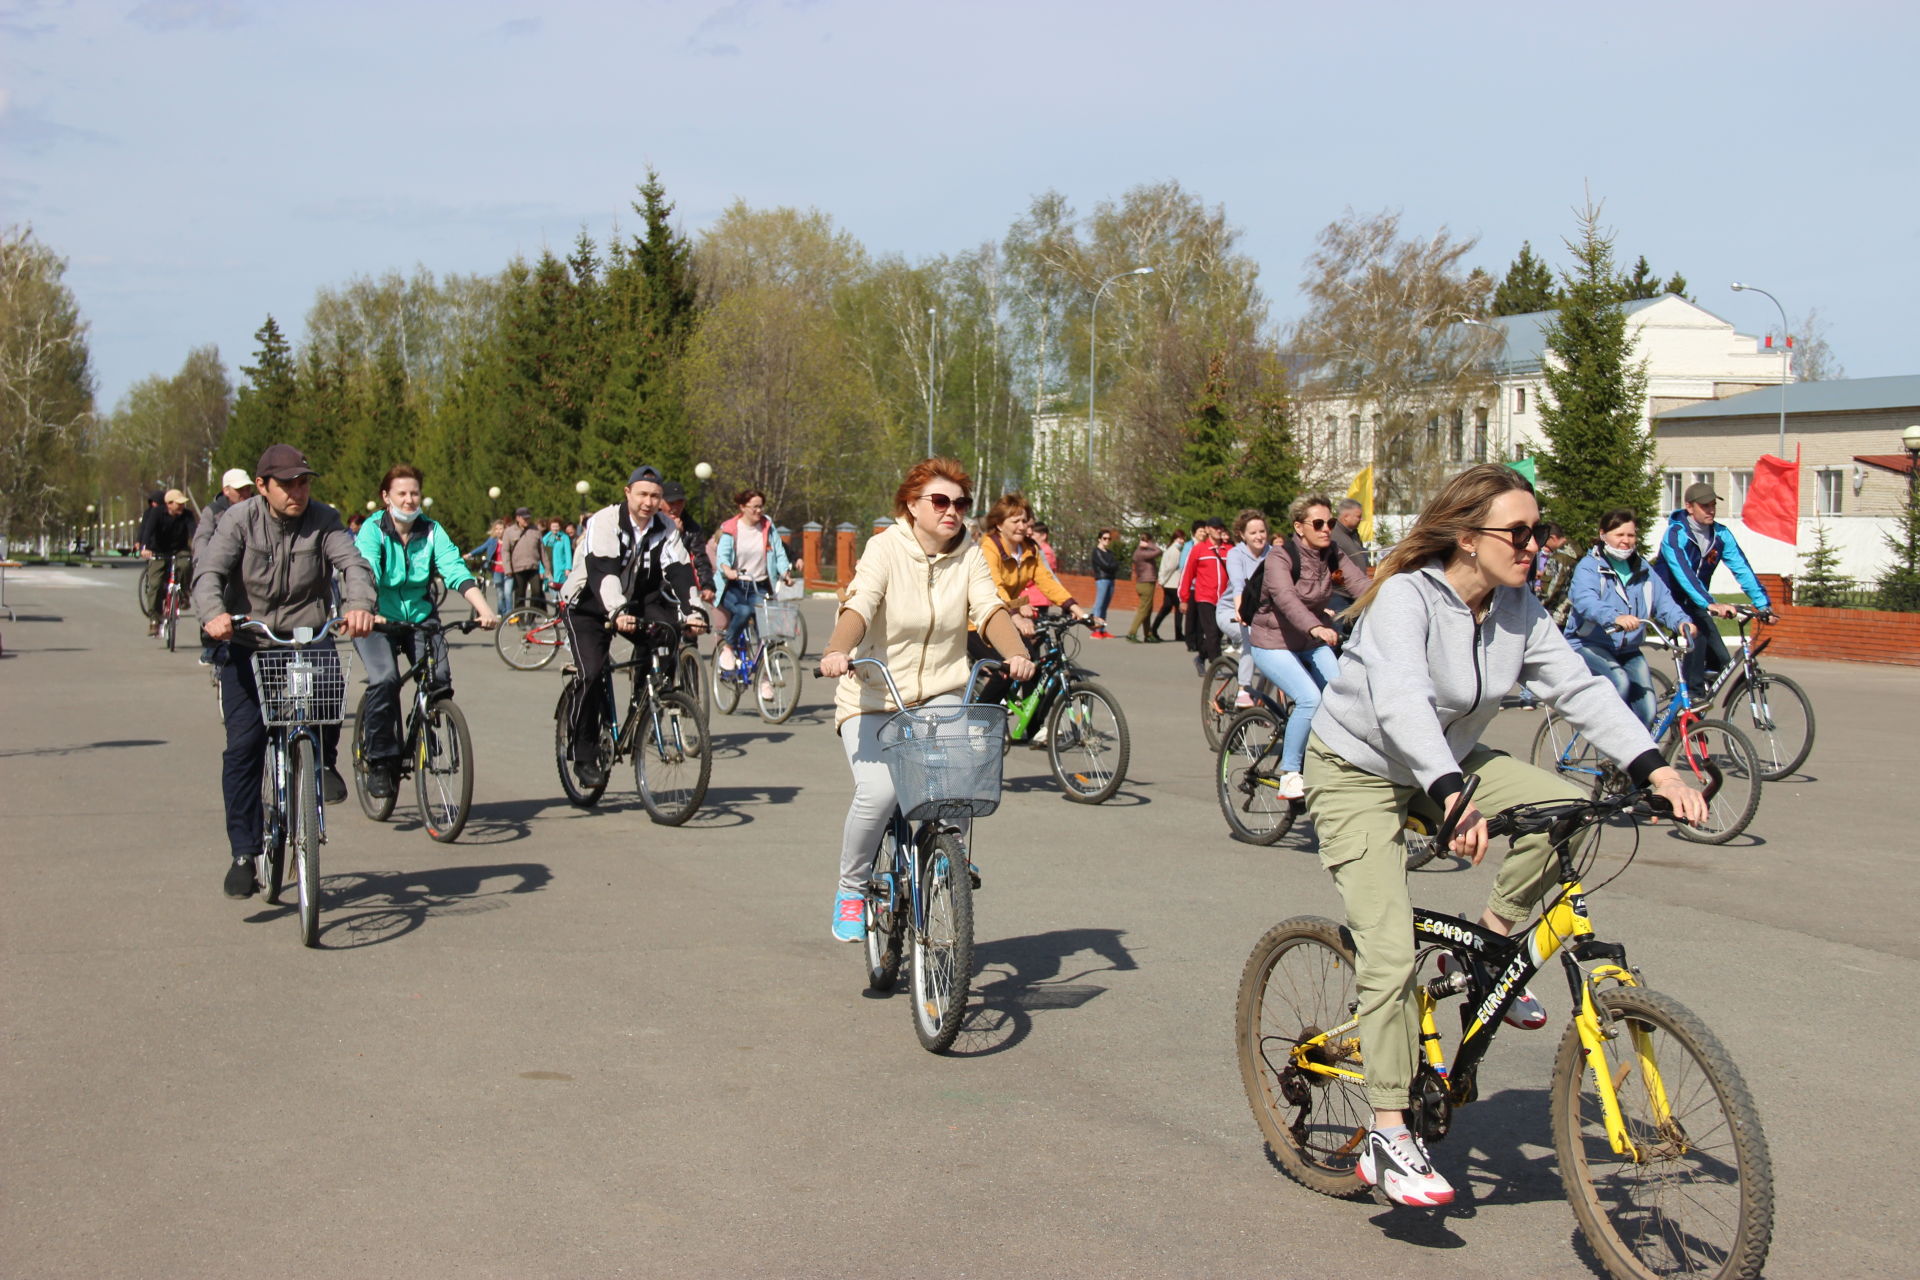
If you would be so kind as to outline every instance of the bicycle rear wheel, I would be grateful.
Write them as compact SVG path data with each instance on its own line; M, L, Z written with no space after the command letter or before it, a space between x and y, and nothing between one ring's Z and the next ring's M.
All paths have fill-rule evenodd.
M582 688L577 676L570 674L564 685L555 710L556 764L564 793L573 805L584 808L593 806L605 791L607 783L604 779L598 786L589 788L579 782L570 759L570 727L573 721L575 701L582 695ZM610 728L603 722L599 748L602 766L610 766L612 759L612 741Z
M1354 958L1334 921L1304 915L1276 924L1258 941L1243 968L1236 1005L1235 1042L1244 1089L1270 1151L1286 1173L1309 1188L1330 1196L1353 1198L1367 1193L1357 1174L1357 1163L1373 1117L1362 1080L1305 1069L1294 1057L1294 1048L1319 1040L1325 1032L1350 1022L1358 1005ZM1361 1072L1358 1029L1348 1026L1335 1037L1304 1052L1305 1066Z
M352 766L356 796L364 814L376 822L387 822L395 805L395 791L384 797L376 797L371 794L369 783L372 769L365 753L364 733L373 692L369 688L361 695L354 715L352 745Z
M866 931L865 948L869 989L878 993L890 993L896 984L901 963L904 937L908 914L898 873L905 866L910 834L897 814L883 837L864 898L863 913Z
M682 644L677 651L676 660L675 686L678 691L686 694L696 702L703 717L709 715L711 710L712 692L706 682L703 662L696 644L689 642Z
M1679 824L1674 828L1681 837L1700 843L1723 844L1744 832L1757 810L1762 786L1761 762L1755 749L1740 729L1722 720L1700 720L1683 736L1677 727L1661 746L1664 757L1696 786L1706 787L1717 773L1719 783L1717 792L1708 800L1708 820L1701 828Z
M1201 686L1201 723L1210 750L1217 750L1228 723L1236 713L1235 702L1238 692L1238 660L1224 656L1215 659L1206 667Z
M319 855L321 814L315 742L301 736L293 741L289 755L289 799L288 832L296 876L299 931L302 946L317 947L321 901Z
M794 653L783 644L774 644L764 649L755 682L755 694L761 717L769 724L783 723L792 715L798 700L801 677L799 664Z
M1763 672L1755 682L1738 677L1721 703L1722 717L1742 729L1756 749L1764 781L1779 781L1796 772L1809 756L1815 735L1815 720L1810 698L1796 682L1784 676Z
M950 1047L961 1026L970 989L973 940L971 884L965 848L953 833L942 833L924 850L921 880L926 916L924 931L915 931L912 940L912 1017L917 1038L928 1052L941 1052Z
M1125 779L1130 757L1130 738L1126 719L1116 699L1102 686L1089 682L1071 684L1049 715L1047 750L1050 766L1067 800L1094 805L1110 798Z
M730 670L722 664L722 651L731 647L724 644L717 647L710 664L711 709L716 710L723 715L732 714L737 707L744 687L738 662L738 649L733 650L735 664Z
M277 905L283 884L285 865L285 817L280 805L276 776L276 770L282 757L277 749L270 745L263 762L261 783L262 833L260 850L255 859L255 875L264 901L270 905Z
M549 664L560 650L564 629L543 610L527 606L507 611L495 633L495 648L504 662L515 670L537 670Z
M1618 1154L1608 1140L1604 1112L1577 1029L1570 1024L1558 1048L1552 1078L1551 1123L1561 1179L1582 1233L1607 1270L1616 1277L1650 1278L1680 1274L1728 1279L1759 1277L1770 1246L1773 1207L1770 1156L1750 1094L1730 1056L1700 1020L1675 1000L1643 988L1619 988L1596 994L1602 1025L1615 1033L1600 1046L1633 1150Z
M1217 800L1234 838L1254 845L1269 846L1279 841L1291 827L1295 816L1293 802L1279 795L1279 760L1285 723L1264 706L1238 713L1228 724L1218 749L1215 776Z
M637 786L642 802L654 822L675 827L687 821L697 811L707 791L712 759L707 743L704 719L691 698L675 690L650 699L643 713L633 748Z
M470 733L463 711L449 698L432 702L421 722L415 770L416 794L424 828L435 842L450 843L458 838L468 818L471 806L474 767Z

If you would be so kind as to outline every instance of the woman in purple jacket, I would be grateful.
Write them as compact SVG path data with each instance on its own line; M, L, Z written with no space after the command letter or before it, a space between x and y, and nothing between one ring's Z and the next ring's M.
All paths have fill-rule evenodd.
M1290 800L1304 797L1303 759L1313 717L1319 706L1321 689L1338 674L1337 659L1331 646L1339 641L1328 602L1336 590L1335 573L1340 574L1339 592L1355 599L1370 585L1366 569L1332 545L1332 508L1327 496L1308 496L1296 500L1291 509L1294 534L1264 560L1261 603L1249 627L1253 664L1262 677L1285 692L1292 705L1282 741L1280 795Z

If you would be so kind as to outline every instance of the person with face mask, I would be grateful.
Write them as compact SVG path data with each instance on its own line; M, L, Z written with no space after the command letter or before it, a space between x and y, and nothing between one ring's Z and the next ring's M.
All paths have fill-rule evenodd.
M1641 651L1648 617L1669 629L1695 633L1693 622L1637 550L1638 526L1632 510L1618 508L1602 516L1599 539L1575 567L1568 591L1570 611L1563 631L1569 643L1595 674L1606 677L1643 723L1651 727L1656 713L1655 699L1647 660Z
M439 524L422 513L422 474L407 463L391 467L380 485L382 512L363 523L354 543L373 571L377 597L376 612L389 622L416 624L438 617L428 589L436 569L449 589L463 593L483 628L491 630L500 619L473 574L466 567L456 544ZM442 634L415 631L403 634L374 633L354 641L365 669L369 693L365 723L360 726L368 768L367 790L375 799L394 795L400 755L399 652L405 645L413 662L421 661L430 645L435 653L441 689L450 692L451 670Z

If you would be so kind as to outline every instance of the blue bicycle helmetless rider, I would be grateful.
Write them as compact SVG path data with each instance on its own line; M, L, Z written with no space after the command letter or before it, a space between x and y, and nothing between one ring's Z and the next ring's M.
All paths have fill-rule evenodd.
M1703 698L1715 676L1729 664L1730 657L1712 618L1735 616L1734 605L1714 602L1710 585L1716 569L1724 561L1755 608L1770 613L1770 597L1751 570L1731 531L1716 521L1718 497L1709 483L1697 482L1685 488L1683 508L1670 514L1654 569L1695 626L1697 639L1682 669L1689 688Z

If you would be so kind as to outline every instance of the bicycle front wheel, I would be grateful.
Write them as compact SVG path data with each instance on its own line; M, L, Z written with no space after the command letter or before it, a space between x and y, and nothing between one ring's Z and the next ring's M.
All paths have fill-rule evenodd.
M971 881L965 849L957 837L950 833L939 835L924 852L920 886L925 905L925 929L915 931L912 940L912 1014L915 1031L922 1046L930 1052L941 1052L950 1047L960 1030L970 989L973 936Z
M1676 729L1663 745L1663 754L1669 763L1697 786L1707 787L1717 775L1719 788L1708 801L1708 819L1700 828L1679 824L1674 828L1683 838L1705 844L1724 844L1744 831L1757 810L1762 784L1762 766L1757 752L1745 735L1732 724L1719 720L1700 720L1683 735Z
M1114 697L1099 684L1075 682L1058 701L1049 717L1047 749L1050 766L1068 801L1097 805L1111 797L1124 780L1130 757L1130 735L1124 714Z
M1810 754L1815 732L1815 720L1810 698L1800 686L1788 677L1764 672L1757 680L1737 679L1720 706L1725 719L1742 729L1756 749L1764 781L1780 781L1798 770Z
M1295 817L1293 801L1279 796L1281 742L1285 723L1264 706L1239 713L1229 722L1217 752L1216 793L1219 806L1235 838L1250 844L1269 846L1279 841L1291 827Z
M569 676L563 688L555 710L556 763L563 790L572 805L584 808L594 806L605 791L607 783L604 778L598 786L587 787L578 780L570 755L571 731L577 699L583 695L581 683L576 676ZM611 730L603 723L599 746L599 758L604 770L612 761Z
M364 814L375 822L385 822L390 816L395 804L395 794L392 790L386 797L376 797L371 794L369 782L372 769L365 753L364 733L373 694L369 688L360 697L355 714L352 747L352 764L356 796Z
M320 902L319 853L321 816L315 742L302 737L294 739L289 756L289 797L288 832L296 874L299 931L302 945L311 948L318 943Z
M503 661L515 670L537 670L550 663L561 647L562 628L542 610L531 607L523 607L507 611L495 633L495 647Z
M1609 761L1585 736L1578 733L1565 718L1550 710L1543 710L1543 717L1532 743L1530 762L1534 767L1563 775L1574 785L1593 792L1604 783Z
M801 677L799 664L794 654L783 643L767 646L763 652L755 682L756 699L762 719L769 724L783 723L791 716L797 704Z
M166 649L170 652L175 652L179 625L179 597L177 592L169 591L164 602L161 631Z
M711 708L723 715L732 714L739 703L743 687L737 649L733 650L734 666L730 669L723 664L722 653L730 647L723 643L714 653L710 665Z
M1773 1215L1770 1159L1756 1110L1743 1079L1724 1048L1696 1016L1664 994L1640 988L1619 988L1596 994L1598 1013L1611 1036L1600 1047L1632 1149L1616 1153L1607 1135L1605 1110L1576 1027L1569 1026L1558 1049L1552 1076L1551 1124L1561 1178L1582 1234L1612 1276L1637 1280L1681 1274L1730 1280L1759 1277L1769 1250Z
M678 691L662 693L647 703L633 748L637 786L642 802L655 823L672 826L683 824L697 811L707 791L711 765L704 720L693 700Z
M896 816L884 835L864 896L863 913L866 931L865 948L869 989L877 993L889 993L895 988L902 958L907 912L903 886L899 882L899 871L906 866L908 833L902 820Z
M1235 702L1238 692L1238 660L1224 656L1215 659L1206 667L1201 686L1201 722L1209 749L1218 750L1228 723L1236 713Z
M1304 915L1276 924L1257 943L1244 966L1236 1002L1235 1049L1247 1097L1272 1155L1289 1176L1323 1195L1352 1198L1367 1194L1356 1167L1373 1116L1365 1094L1358 1031L1352 1023L1358 1003L1354 958L1333 921Z
M458 838L470 814L474 767L470 733L464 714L450 698L432 702L421 722L415 770L416 793L424 829L435 842L450 843Z

